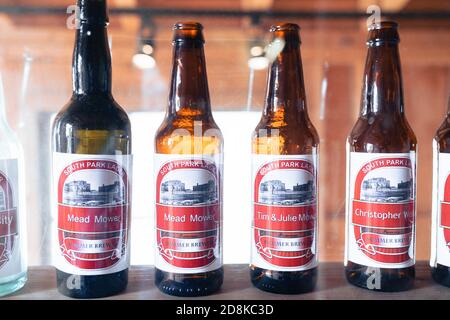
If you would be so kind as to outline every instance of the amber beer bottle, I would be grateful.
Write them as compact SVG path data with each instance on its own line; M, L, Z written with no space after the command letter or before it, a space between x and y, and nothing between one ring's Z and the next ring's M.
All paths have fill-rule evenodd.
M369 26L368 51L364 76L360 114L347 140L347 180L345 273L349 283L368 289L380 291L401 291L412 287L415 275L415 245L416 153L417 143L416 138L405 116L400 61L398 46L399 36L396 22L381 22Z
M125 289L128 281L129 252L131 160L131 139L130 122L125 112L115 101L111 93L111 59L106 30L108 22L106 0L80 0L78 4L80 8L80 25L77 32L73 57L73 94L69 102L56 116L53 126L53 200L57 214L57 228L55 228L55 261L58 290L65 295L77 298L89 298L113 295Z
M252 256L250 268L251 281L258 288L269 292L290 294L306 292L313 290L317 279L317 203L318 199L317 186L318 157L319 137L308 116L300 50L299 26L291 23L273 25L270 30L274 37L268 51L278 51L269 73L265 105L261 119L252 136L252 191L253 209L252 238Z
M223 143L222 135L212 116L204 55L204 39L201 24L194 22L174 24L172 79L167 113L155 137L156 221L156 238L155 283L162 292L172 295L183 296L201 296L213 293L221 287L223 280L222 253L222 185Z
M432 276L435 281L450 288L450 193L450 97L449 97L447 114L443 122L437 131L433 143L433 183L432 224L431 253L430 264L432 272Z

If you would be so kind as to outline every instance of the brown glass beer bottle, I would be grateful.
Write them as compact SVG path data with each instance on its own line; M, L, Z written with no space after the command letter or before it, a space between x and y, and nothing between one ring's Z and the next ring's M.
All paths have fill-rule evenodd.
M165 118L155 137L156 220L156 238L155 283L163 293L180 296L201 296L213 293L221 287L223 280L222 253L222 192L223 140L222 135L212 116L204 55L204 41L201 24L193 22L175 23L173 43L174 47L172 77L169 100L169 105Z
M416 156L417 140L407 121L404 110L402 79L398 46L399 38L396 22L382 22L369 26L368 51L364 75L360 115L348 138L347 145L347 185L346 220L345 274L350 283L368 289L380 291L401 291L412 287L415 275L415 242Z
M106 0L78 0L80 11L80 25L77 31L73 59L73 93L69 102L57 115L54 121L52 145L53 151L53 199L57 212L57 226L55 235L57 252L55 259L57 287L62 294L76 298L91 298L109 296L123 291L127 287L130 258L130 210L132 165L131 144L131 126L127 115L114 99L111 92L111 59L107 33L108 18Z
M317 190L318 152L319 140L318 135L308 116L300 50L299 26L291 23L282 23L271 27L270 31L273 35L273 40L268 50L277 51L269 73L265 105L261 119L252 135L252 189L253 211L252 236L252 255L250 269L251 282L259 289L276 293L294 294L311 291L315 286L317 278Z
M445 286L450 287L450 197L450 97L449 97L447 114L443 122L437 131L433 143L433 192L432 215L432 229L430 265L432 269L432 276L435 281Z

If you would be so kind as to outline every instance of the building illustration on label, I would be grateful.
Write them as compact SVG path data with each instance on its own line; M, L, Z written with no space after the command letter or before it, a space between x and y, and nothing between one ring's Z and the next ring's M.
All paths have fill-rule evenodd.
M219 259L220 252L219 248L220 224L221 217L220 206L219 173L215 163L202 159L193 159L191 160L176 160L165 163L158 172L157 181L156 215L157 235L157 250L162 259L173 267L185 269L205 269Z
M179 180L172 180L166 181L161 184L160 195L161 193L160 203L168 205L186 206L208 204L214 203L218 201L216 184L213 179L209 179L206 183L201 183L197 182L189 188L186 188L186 183Z
M314 181L310 180L305 183L300 183L299 181L289 189L286 188L286 183L279 180L271 180L260 183L259 191L259 203L269 204L274 205L292 205L308 203L315 201L315 190Z
M61 253L67 262L78 268L86 270L96 270L110 268L126 257L128 236L129 210L129 194L128 189L129 185L127 173L116 161L108 160L93 159L76 161L64 168L60 175L58 183L58 236Z
M413 189L413 183L412 179L406 181L402 181L398 182L396 186L391 186L391 181L383 177L377 177L375 178L371 178L363 181L361 195L361 200L379 202L392 202L394 203L404 201L408 201L412 199Z
M124 186L118 179L111 184L98 186L97 190L91 189L91 184L83 180L79 180L77 181L72 181L64 183L63 198L63 204L74 206L86 206L93 207L122 204L125 203L125 195Z
M413 170L410 158L395 157L391 158L379 158L366 163L360 170L356 176L352 206L352 222L355 239L358 249L367 257L377 262L382 263L404 264L414 259L411 249L413 245L414 208L415 204L414 197L414 189Z
M275 267L296 268L301 268L309 264L315 257L316 215L317 208L315 167L313 163L306 160L288 159L273 161L265 164L257 171L254 183L254 212L253 225L254 249L261 258Z
M5 211L7 208L7 193L4 192L3 188L0 188L0 211Z
M0 270L9 262L15 249L15 245L18 240L19 235L18 230L18 222L17 209L14 203L13 189L6 175L2 172L0 172Z

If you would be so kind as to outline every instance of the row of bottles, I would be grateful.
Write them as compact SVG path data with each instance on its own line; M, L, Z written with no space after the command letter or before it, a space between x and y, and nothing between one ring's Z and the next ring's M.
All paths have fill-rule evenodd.
M93 298L117 294L126 289L130 262L130 245L132 154L130 122L125 112L115 101L111 92L111 60L107 37L108 14L105 0L78 0L81 12L73 59L73 95L69 102L56 116L53 127L53 205L57 227L53 229L56 242L55 262L58 290L65 295L77 298ZM222 251L223 173L223 137L212 116L207 80L202 27L199 23L189 22L174 25L172 79L167 113L155 137L156 229L155 283L163 293L181 296L198 296L211 294L220 289L223 281ZM345 271L349 283L369 289L384 291L406 290L413 285L415 260L416 168L417 141L405 117L396 23L382 22L369 27L368 48L360 115L347 140L347 175ZM291 294L311 291L315 288L318 272L318 171L319 137L308 116L300 50L299 26L284 22L272 27L273 44L281 42L282 46L271 66L263 115L252 136L252 195L253 211L250 277L256 287L266 291ZM0 181L5 200L0 215L0 294L12 292L23 286L26 280L24 204L22 159L19 144L4 120L3 112L0 127L2 153L6 155L0 162ZM435 139L435 161L432 256L433 278L450 287L449 222L447 182L450 125L447 118Z

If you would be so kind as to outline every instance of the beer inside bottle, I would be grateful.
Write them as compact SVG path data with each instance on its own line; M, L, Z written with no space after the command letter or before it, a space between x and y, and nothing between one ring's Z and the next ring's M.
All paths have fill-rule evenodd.
M440 284L450 287L450 198L450 117L450 97L449 97L447 114L443 122L437 131L433 143L433 192L432 215L432 225L431 254L430 263L433 279Z
M69 102L56 116L53 127L53 201L57 215L57 225L55 237L55 261L58 290L65 295L77 298L91 298L109 296L123 291L127 287L129 260L130 189L131 179L131 133L129 120L125 112L114 100L111 93L111 60L107 34L108 15L105 0L80 0L78 4L80 8L79 28L76 32L76 38L73 59L73 94Z
M168 109L165 118L155 137L156 218L156 232L155 283L162 292L172 295L183 296L203 296L216 292L221 287L223 280L222 253L222 184L223 142L222 135L212 116L208 86L204 53L204 41L201 24L195 22L175 23L173 43L174 47L172 77Z
M292 294L313 291L317 278L317 174L319 137L308 116L300 50L299 28L296 24L284 23L273 26L270 30L273 35L273 40L269 48L276 56L269 73L265 105L261 119L252 136L252 188L253 200L252 247L252 256L250 268L251 281L259 289L276 293Z
M368 289L380 291L399 291L409 289L413 284L415 273L415 265L416 157L417 140L405 116L403 100L402 80L398 47L399 39L396 22L380 22L369 27L368 52L364 76L360 115L348 138L347 145L347 179L345 273L349 283Z

